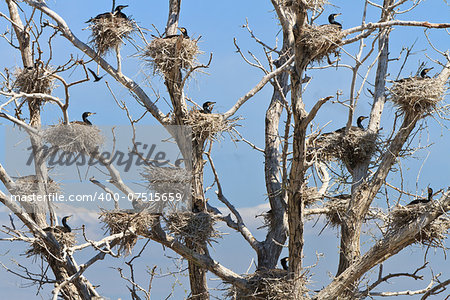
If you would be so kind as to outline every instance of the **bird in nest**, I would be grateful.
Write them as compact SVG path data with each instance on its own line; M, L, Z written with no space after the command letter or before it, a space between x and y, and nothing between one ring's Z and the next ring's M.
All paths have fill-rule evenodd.
M90 18L86 23L102 19L107 19L107 18L111 19L112 17L116 17L125 19L129 19L128 18L121 10L129 6L127 5L117 5L113 12L108 12L99 14L95 17L94 18Z
M341 13L337 13L339 14L330 14L328 17L329 24L338 26L339 29L342 29L342 24L336 21L335 18L337 16L341 15Z
M428 195L427 199L419 198L412 201L405 206L417 205L415 204L420 204L424 203L424 204L428 203L432 201L433 191L433 189L429 187L428 188Z
M186 28L184 27L177 27L177 28L181 33L182 34L167 35L164 37L162 38L166 39L176 37L182 36L184 38L189 38L189 36Z
M395 82L400 83L413 80L414 79L426 79L431 77L428 75L427 75L429 71L433 69L433 67L430 68L425 68L421 71L419 76L409 77L400 79L395 81Z
M206 101L208 102L203 103L201 112L207 114L211 114L212 112L212 108L213 110L214 104L217 102Z
M362 130L364 131L365 129L362 123L362 121L368 118L369 117L363 116L359 116L357 119L357 126L351 126L349 130L349 131L356 130ZM324 136L334 134L340 134L345 132L346 127L341 127L343 128L338 129L333 132L325 133L321 135Z
M84 121L75 121L71 122L71 124L88 125L92 125L92 124L87 118L92 115L96 114L97 113L88 112L84 112L82 115L82 120Z
M288 268L288 263L289 257L285 257L281 259L280 262L282 266L283 269L287 271L289 267Z
M65 233L69 233L72 231L71 227L67 224L67 220L71 218L72 216L73 215L69 215L62 218L62 222L63 226L47 227L43 229L46 232L53 231L57 231Z

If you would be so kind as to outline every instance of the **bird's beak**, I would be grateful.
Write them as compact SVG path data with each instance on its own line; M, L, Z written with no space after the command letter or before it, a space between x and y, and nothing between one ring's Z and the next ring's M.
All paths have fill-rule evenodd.
M69 219L74 215L70 215L66 218Z
M366 119L370 117L364 116L363 115L363 119Z
M337 13L336 16L342 15L342 13Z
M97 113L91 113L88 115L95 115Z
M128 5L124 5L122 6L123 8L128 7Z

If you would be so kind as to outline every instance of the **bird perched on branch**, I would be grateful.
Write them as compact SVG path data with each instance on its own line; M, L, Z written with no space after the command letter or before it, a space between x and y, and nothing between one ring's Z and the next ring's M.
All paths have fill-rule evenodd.
M280 262L281 264L283 269L287 271L288 269L288 265L287 263L289 259L289 257L285 257L281 259Z
M117 5L113 12L108 12L99 14L95 17L90 19L87 21L85 22L88 23L97 20L110 18L115 17L121 18L128 19L128 18L121 10L129 6L127 5Z
M100 77L92 70L89 68L88 67L89 72L93 75L94 78L94 82L97 82L101 80L104 76L104 75Z
M424 203L428 203L432 201L433 192L432 188L428 187L428 197L427 199L419 198L412 201L405 206L408 206L418 204Z
M208 102L203 103L202 107L204 108L201 111L201 112L207 114L211 114L212 112L212 108L213 110L214 104L217 102L206 101Z
M162 38L166 39L176 37L182 36L184 38L189 38L188 33L186 28L182 27L177 27L177 28L181 33L181 35L177 34L171 35L167 35L164 37Z
M71 124L88 125L92 125L92 124L87 118L90 116L96 114L94 113L88 112L84 112L82 115L82 120L84 121L75 121L71 122Z
M338 23L340 22L335 21L335 17L341 15L341 13L337 13L339 14L330 14L328 18L328 20L331 25L335 25L339 27L339 29L342 29L342 24Z
M70 215L62 218L62 222L63 226L48 227L43 229L43 230L47 232L53 230L55 230L66 233L70 233L72 231L70 226L67 224L67 220L73 216L71 215Z

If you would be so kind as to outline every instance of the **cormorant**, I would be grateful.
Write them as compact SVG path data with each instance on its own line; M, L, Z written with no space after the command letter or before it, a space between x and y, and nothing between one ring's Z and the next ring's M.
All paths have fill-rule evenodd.
M101 80L104 76L104 75L100 77L92 70L89 68L88 67L89 72L93 75L94 78L94 82L97 82Z
M201 111L201 112L207 114L211 114L212 112L212 108L213 110L214 104L217 102L206 101L208 102L203 103L202 107L204 108Z
M72 231L70 226L67 224L67 220L71 217L73 216L71 215L70 215L62 218L62 222L63 226L49 227L43 229L44 231L48 231L55 230L66 233L70 233Z
M127 19L127 16L123 13L120 11L124 8L128 7L128 5L118 5L114 10L113 12L108 12L99 14L95 17L90 19L85 23L93 22L91 21L107 18L112 18L113 16Z
M330 14L328 18L329 23L333 25L336 25L340 28L338 29L342 29L342 25L339 22L335 21L335 17L339 15L341 15L341 13L337 13L339 14Z
M434 67L430 67L432 68L425 68L421 71L419 76L409 77L400 79L395 81L396 82L403 83L401 82L409 81L413 79L420 79L429 78L431 77L426 74Z
M283 269L287 271L288 270L288 266L287 262L289 259L289 257L285 257L281 259L280 262L282 266Z
M177 27L177 28L181 33L184 39L185 38L189 38L188 33L186 28L182 27ZM175 35L169 35L162 38L166 39L174 37L177 37L181 35L177 34L173 34Z
M426 199L419 198L412 201L405 206L408 206L423 203L427 203L431 201L432 200L433 192L432 188L428 187L428 198Z
M431 77L427 75L428 72L434 68L432 67L430 68L426 68L421 71L420 76L422 78L429 78Z
M365 116L359 116L357 119L357 127L353 126L350 127L350 130L356 130L360 129L365 130L364 125L363 127L362 122L363 120L369 118ZM335 131L335 133L340 133L344 132L346 127L343 127Z
M88 125L92 125L92 123L86 118L88 117L95 114L95 113L88 112L84 112L82 115L82 120L84 121L75 121L71 122L71 124Z

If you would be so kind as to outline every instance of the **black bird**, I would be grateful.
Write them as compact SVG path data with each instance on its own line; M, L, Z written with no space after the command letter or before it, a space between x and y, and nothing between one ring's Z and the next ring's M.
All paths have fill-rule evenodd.
M288 266L287 262L289 259L289 257L285 257L281 259L280 262L282 266L282 267L284 270L288 270Z
M363 120L369 118L365 116L359 116L357 119L357 127L353 126L350 127L350 130L358 130L360 129L365 130L364 125L363 127L362 122ZM335 133L340 133L344 132L346 127L343 127L335 131Z
M123 13L120 11L124 8L128 7L128 5L118 5L114 10L113 12L109 12L98 14L96 17L92 18L85 22L88 23L96 20L103 19L112 18L113 16L127 19L127 16Z
M337 13L339 14L330 14L328 18L329 23L333 25L336 25L340 28L338 29L342 29L342 24L338 23L340 22L335 21L335 17L341 15L341 13Z
M94 82L97 82L101 80L104 76L104 75L100 77L92 70L89 68L88 67L89 72L93 75L94 78Z
M203 103L202 107L204 108L201 111L201 112L207 114L211 114L212 112L212 108L213 110L214 104L217 102L206 101L208 102Z
M433 192L432 188L428 187L428 197L427 199L419 198L412 201L405 206L408 206L417 204L426 203L430 202L432 200Z
M115 9L113 15L116 17L127 19L129 18L122 12L120 11L124 8L128 7L128 5L118 5Z
M71 122L71 124L88 125L92 125L92 123L86 118L88 117L95 114L95 113L88 112L84 112L82 115L82 120L84 121L75 121Z
M189 38L189 36L186 28L182 27L178 27L177 29L182 33L180 34L184 37L182 38ZM173 34L175 35L168 35L163 38L166 39L175 37L179 37L181 35L177 34Z
M431 77L427 75L428 72L434 68L432 67L430 68L425 68L421 71L419 76L409 77L400 79L395 81L396 82L400 83L410 81L414 79L422 79L429 78Z
M60 232L69 233L72 231L70 226L67 224L67 220L73 216L71 215L70 215L62 218L62 222L63 226L49 227L42 229L47 232L47 231L56 230Z
M421 71L420 76L422 78L429 78L431 77L427 75L428 72L434 68L432 67L430 68L426 68Z

